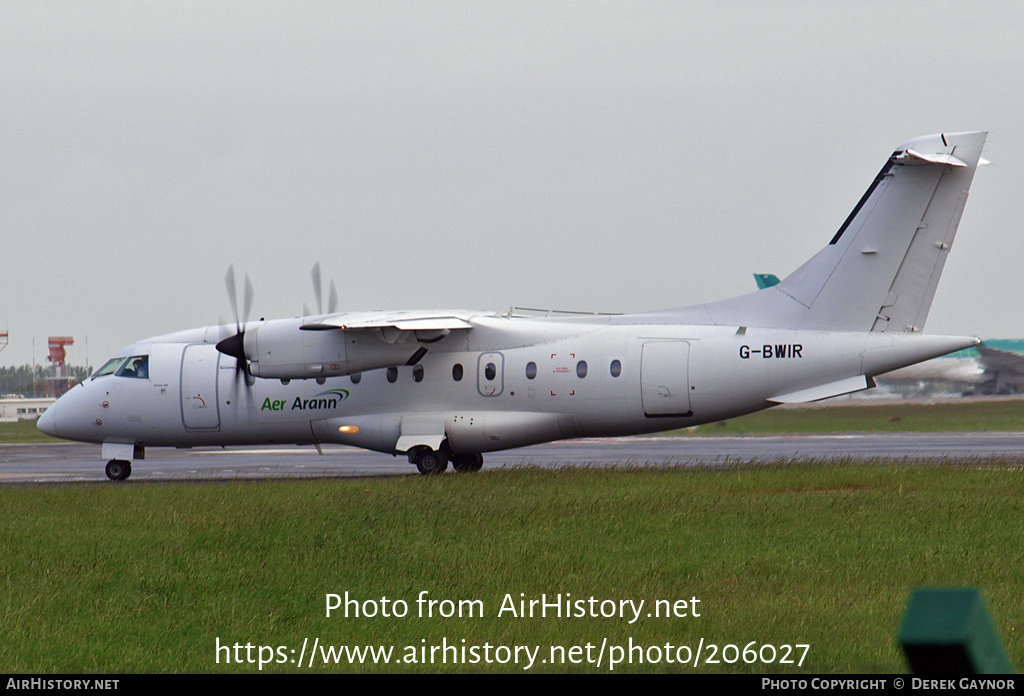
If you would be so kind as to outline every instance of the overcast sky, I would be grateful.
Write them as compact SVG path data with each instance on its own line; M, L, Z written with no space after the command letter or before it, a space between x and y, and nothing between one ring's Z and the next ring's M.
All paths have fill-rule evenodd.
M314 302L309 270L317 260L338 285L342 310L455 307L499 310L510 305L621 312L661 309L728 297L754 290L753 272L789 273L829 241L894 147L913 137L942 131L989 130L985 155L995 166L980 169L925 331L998 337L1024 337L1021 267L1024 255L1024 4L1017 2L612 2L53 3L0 1L0 329L11 332L0 365L20 364L45 358L47 335L74 335L69 362L99 364L118 348L145 337L232 319L223 279L229 264L251 275L256 293L253 318L295 316Z

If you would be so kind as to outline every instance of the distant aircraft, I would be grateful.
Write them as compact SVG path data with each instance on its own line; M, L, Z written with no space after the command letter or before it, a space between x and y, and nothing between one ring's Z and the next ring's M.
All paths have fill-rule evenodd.
M1015 345L1020 348L1024 348L1024 341L1003 339L986 341L976 347L987 379L981 384L987 393L1004 394L1015 394L1024 393L1024 354L1019 350L1008 350L1000 347L1004 345Z
M878 383L899 385L929 383L944 383L956 386L967 393L990 395L1011 395L1024 393L1024 339L987 339L975 347L922 363L906 367L878 376Z
M145 340L122 349L83 384L66 393L38 421L42 432L68 439L101 443L108 478L125 479L148 447L340 443L407 457L423 474L480 469L484 453L563 438L622 435L667 430L729 418L782 403L809 402L873 387L876 375L978 344L977 338L921 334L962 213L987 133L943 133L916 139L897 147L827 246L777 285L725 301L646 313L613 315L560 312L440 310L329 313L293 319L247 322L251 285L245 291L245 310L239 318L233 273L227 280L236 310L236 325L203 327ZM843 159L844 144L822 158Z

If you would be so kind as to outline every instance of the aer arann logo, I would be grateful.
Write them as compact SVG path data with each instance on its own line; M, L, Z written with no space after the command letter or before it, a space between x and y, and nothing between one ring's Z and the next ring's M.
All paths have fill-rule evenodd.
M335 408L349 396L349 391L344 389L332 389L318 394L307 400L297 396L292 403L290 410L327 410ZM266 398L260 410L283 411L288 404L288 400L274 400Z

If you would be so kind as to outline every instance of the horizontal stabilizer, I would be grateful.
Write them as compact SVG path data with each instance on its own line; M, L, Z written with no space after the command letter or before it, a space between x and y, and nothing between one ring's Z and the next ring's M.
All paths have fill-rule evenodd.
M951 154L942 153L928 154L920 153L913 149L908 149L901 155L897 156L897 161L903 161L909 158L920 160L925 163L942 164L958 167L968 167L967 163L955 157Z
M864 375L854 377L770 398L767 401L782 404L788 404L807 403L864 390L875 386L874 380Z

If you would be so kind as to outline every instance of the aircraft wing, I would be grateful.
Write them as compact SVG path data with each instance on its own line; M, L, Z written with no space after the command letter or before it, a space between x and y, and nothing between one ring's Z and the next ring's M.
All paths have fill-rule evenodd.
M395 329L401 331L440 331L463 330L472 328L471 318L474 313L445 311L439 312L423 310L421 311L408 311L343 313L315 319L301 326L301 330L347 330L370 329Z
M261 323L247 328L217 344L218 350L235 358L247 366L248 374L255 377L289 379L320 378L343 375L386 367L415 365L429 350L428 345L441 341L455 331L465 331L473 328L473 317L482 317L485 313L456 310L422 310L418 311L387 311L353 312L316 316L300 319Z

